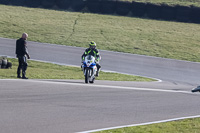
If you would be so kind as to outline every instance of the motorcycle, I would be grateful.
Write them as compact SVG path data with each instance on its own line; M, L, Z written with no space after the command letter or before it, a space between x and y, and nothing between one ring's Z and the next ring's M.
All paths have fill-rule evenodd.
M96 64L95 61L95 57L91 56L93 55L88 55L84 58L86 59L83 61L82 69L85 77L85 83L89 83L87 82L91 83L94 83L95 77L97 70Z

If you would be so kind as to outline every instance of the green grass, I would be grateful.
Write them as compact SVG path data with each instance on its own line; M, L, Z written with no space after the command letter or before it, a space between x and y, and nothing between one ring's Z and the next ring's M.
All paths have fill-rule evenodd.
M81 68L76 67L72 67L59 65L48 63L46 63L34 61L29 60L28 62L27 77L29 77L31 79L79 79L84 80L84 76L82 71ZM100 72L100 76L95 79L97 80L101 80L120 81L147 81L147 82L151 81L155 81L155 80L138 76L127 75L123 74L106 72ZM17 59L9 59L10 63L11 61L13 65L12 69L0 69L0 79L16 79L17 75L16 73L17 71L18 63Z
M104 15L85 13L48 10L36 8L30 8L10 6L0 5L0 37L11 38L18 39L24 31L29 34L29 40L34 41L50 43L83 47L88 47L88 43L93 40L97 43L97 48L99 49L123 52L137 54L161 57L200 62L200 58L200 28L199 24L186 23L172 22L152 20L118 16Z
M124 128L111 130L96 132L97 133L200 133L200 118L196 118L192 119L188 119L175 121L163 123L155 124L140 126Z
M149 3L160 4L175 5L192 6L190 5L200 7L200 0L119 0L122 1L130 1L130 2L134 1L139 2L143 2L147 3L148 2Z

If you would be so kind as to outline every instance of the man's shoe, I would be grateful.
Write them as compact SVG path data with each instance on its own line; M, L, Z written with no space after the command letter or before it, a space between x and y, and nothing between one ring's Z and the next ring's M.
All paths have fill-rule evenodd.
M23 78L21 76L17 76L17 78Z
M29 79L26 77L22 77L22 79Z

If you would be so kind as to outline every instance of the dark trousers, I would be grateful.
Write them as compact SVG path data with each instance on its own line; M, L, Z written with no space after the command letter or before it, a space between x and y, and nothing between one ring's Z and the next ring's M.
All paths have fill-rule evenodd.
M98 72L101 67L101 65L100 64L96 62L97 70Z
M26 73L27 67L28 66L26 56L16 56L18 57L18 61L19 65L17 71L17 75L20 76L21 72L22 69L22 77L25 77Z

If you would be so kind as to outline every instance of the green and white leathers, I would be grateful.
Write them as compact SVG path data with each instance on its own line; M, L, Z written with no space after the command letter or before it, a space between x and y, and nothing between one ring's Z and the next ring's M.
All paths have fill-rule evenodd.
M91 55L95 57L95 60L97 68L96 76L98 77L99 76L99 72L101 68L101 64L100 66L99 62L101 58L99 53L97 49L96 48L96 43L93 41L89 43L89 48L86 49L82 56L82 61L84 61L86 56L89 55Z
M94 56L96 61L99 62L100 58L100 56L98 50L96 48L96 43L93 41L89 43L89 48L86 49L82 56L82 60L86 59L85 58L85 56L90 55Z

